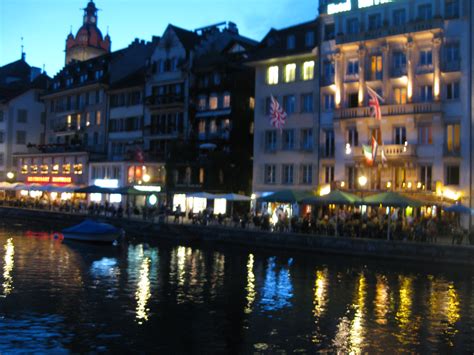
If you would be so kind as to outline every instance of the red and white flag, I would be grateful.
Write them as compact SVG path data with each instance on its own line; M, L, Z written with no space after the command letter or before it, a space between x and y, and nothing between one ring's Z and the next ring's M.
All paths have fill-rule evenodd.
M372 135L372 145L371 143L372 151L372 162L375 163L377 154L378 146L377 140Z
M369 105L371 109L371 116L372 116L377 120L381 120L382 118L382 114L380 104L380 102L384 102L384 99L380 96L371 88L367 85L367 89L369 97Z
M275 99L272 94L271 98L270 117L270 122L272 126L276 128L281 130L285 123L287 116L286 112L285 112L276 99Z

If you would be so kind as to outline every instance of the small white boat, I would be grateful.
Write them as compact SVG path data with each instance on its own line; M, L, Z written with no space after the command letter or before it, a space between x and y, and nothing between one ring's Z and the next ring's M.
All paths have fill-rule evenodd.
M90 220L85 220L85 221L77 225L61 230L65 240L71 240L92 242L107 243L111 243L119 239L123 234L123 230L106 223L101 223Z

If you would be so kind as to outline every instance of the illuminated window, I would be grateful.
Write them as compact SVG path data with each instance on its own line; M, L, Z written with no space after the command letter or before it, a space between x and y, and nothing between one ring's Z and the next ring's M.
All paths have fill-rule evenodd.
M28 165L24 164L23 166L22 164L22 168L21 173L23 174L27 174L28 172Z
M62 169L62 173L65 174L70 174L71 172L71 165L69 164L63 164Z
M98 127L101 123L101 111L96 111L96 124Z
M206 109L207 97L205 96L200 96L199 98L198 105L198 109L201 110L201 111Z
M314 68L315 62L313 61L307 61L303 63L303 80L312 80L314 77Z
M38 165L34 164L36 165L31 165L31 173L33 174L37 174L38 172Z
M86 125L87 127L90 126L90 114L88 111L86 114Z
M229 108L230 106L230 95L231 94L227 93L225 95L224 93L223 103L223 107L225 108Z
M249 99L249 108L253 110L255 107L255 98L251 97Z
M200 168L199 171L199 183L202 184L204 183L205 173L204 168Z
M214 94L210 96L209 101L209 108L212 110L216 110L218 107L218 99L217 95Z
M382 80L382 68L383 64L382 60L382 56L378 55L376 56L372 56L371 59L371 80Z
M285 81L286 83L290 82L294 82L296 77L296 64L293 63L285 65Z
M77 116L77 129L79 130L81 127L81 116L79 113Z
M448 152L458 152L460 149L460 124L450 124L446 126L446 147Z
M68 129L71 128L72 121L72 117L73 116L69 115L67 117L67 127Z
M407 102L407 89L405 88L394 88L394 100L396 104L406 104Z
M215 134L217 131L217 127L216 122L215 120L211 120L210 123L210 132L211 134Z
M198 130L199 128L199 133L200 135L204 135L206 132L206 122L203 120L202 119L199 123L198 128L199 126Z
M54 174L58 174L59 172L59 164L55 164L52 166L52 170L51 173Z
M74 164L74 174L77 175L82 175L83 173L83 168L82 164Z
M269 85L273 85L278 84L279 76L279 70L278 66L272 66L268 68L267 73L267 82Z
M418 143L421 145L430 145L433 143L432 136L432 129L431 125L420 125L418 128Z

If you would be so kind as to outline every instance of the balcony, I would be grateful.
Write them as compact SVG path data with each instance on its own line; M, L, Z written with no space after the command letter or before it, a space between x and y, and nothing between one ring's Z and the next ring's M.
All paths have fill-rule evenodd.
M406 145L391 144L389 145L384 145L383 147L386 157L388 161L394 161L398 160L402 158L411 158L416 157L416 145L412 144ZM352 147L352 153L346 155L346 159L352 158L357 160L364 159L363 151L361 146L356 147ZM379 147L377 160L380 159L381 153L381 147Z
M152 95L147 97L146 96L145 103L146 105L157 108L180 107L184 106L184 96L182 95Z
M366 76L366 80L369 81L379 81L383 80L383 72L381 71L376 71L374 72L368 71Z
M445 144L444 143L443 150L443 156L446 157L455 157L460 158L461 156L461 150L459 146L457 147L449 147Z
M335 79L334 75L330 75L332 76L325 76L321 77L321 85L324 86L329 86L334 84L335 83Z
M77 125L57 124L55 126L54 124L53 131L58 135L73 135L84 129L84 127L78 127Z
M382 112L382 116L392 116L403 115L416 114L433 113L437 113L441 112L441 104L438 102L425 102L423 103L400 104L390 105L382 105L381 108ZM370 107L366 106L365 107L349 108L336 109L334 112L334 118L337 119L370 118Z
M416 68L416 74L419 75L433 73L434 69L434 67L431 63L431 65L418 65Z
M461 70L461 62L460 60L456 60L454 61L444 62L442 65L442 71L446 73L447 72L457 72Z
M354 34L338 33L336 37L336 44L342 44L354 42L365 41L372 39L382 38L384 37L400 35L413 33L415 32L430 31L434 29L442 29L445 21L441 18L433 18L428 20L421 20L411 21L403 25L391 26L384 24L384 27L377 29L359 32Z
M407 68L406 66L403 66L399 67L393 67L391 71L391 77L394 78L399 78L403 76L407 75Z

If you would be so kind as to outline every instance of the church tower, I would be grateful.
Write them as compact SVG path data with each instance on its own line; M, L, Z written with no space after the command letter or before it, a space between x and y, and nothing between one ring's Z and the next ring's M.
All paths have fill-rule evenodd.
M84 61L110 52L111 48L111 43L110 36L107 34L104 39L101 32L97 26L98 19L97 14L98 9L96 8L95 3L91 0L84 9L83 24L75 36L71 32L66 39L66 64L70 63L73 60Z

